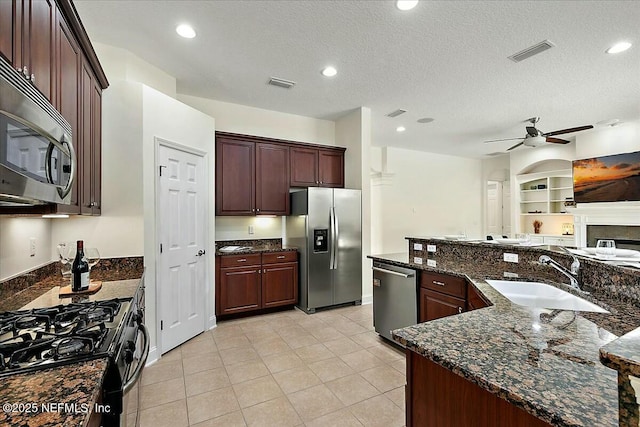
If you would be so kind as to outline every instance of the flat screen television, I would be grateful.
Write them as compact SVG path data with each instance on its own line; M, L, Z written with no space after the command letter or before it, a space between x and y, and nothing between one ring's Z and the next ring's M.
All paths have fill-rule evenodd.
M576 203L603 202L630 201L640 201L640 151L636 152L626 153L572 161L574 199Z

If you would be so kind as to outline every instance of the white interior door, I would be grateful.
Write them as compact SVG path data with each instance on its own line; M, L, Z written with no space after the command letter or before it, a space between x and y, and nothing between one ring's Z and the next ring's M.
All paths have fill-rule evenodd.
M502 183L497 181L487 181L487 201L486 224L486 231L488 235L502 235L503 233Z
M207 183L203 157L173 147L160 144L158 148L159 179L158 184L158 213L159 229L158 236L161 247L159 255L157 283L160 303L161 335L162 354L202 332L205 328L206 260L205 254L206 244L206 226L208 183Z

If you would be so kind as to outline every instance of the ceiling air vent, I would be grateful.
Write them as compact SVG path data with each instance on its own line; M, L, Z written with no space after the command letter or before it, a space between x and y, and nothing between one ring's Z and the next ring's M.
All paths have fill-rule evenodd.
M515 62L520 62L533 56L550 49L555 46L553 43L548 40L544 40L544 41L532 46L525 49L508 57L511 60Z
M394 118L402 114L406 113L406 110L401 109L397 109L397 110L391 112L385 115L388 117Z
M292 81L287 80L274 77L271 77L268 82L268 84L288 89L292 88L296 83Z

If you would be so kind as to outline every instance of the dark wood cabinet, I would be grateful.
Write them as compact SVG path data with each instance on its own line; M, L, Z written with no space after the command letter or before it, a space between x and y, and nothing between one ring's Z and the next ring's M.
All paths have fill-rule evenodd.
M216 141L216 215L255 215L255 142L217 136Z
M461 313L465 311L466 307L466 303L464 299L454 297L438 292L432 291L421 287L420 292L420 322L428 321Z
M0 5L0 52L26 80L31 81L34 85L50 102L54 102L55 56L55 23L57 10L54 0L1 0Z
M467 286L467 310L470 311L477 309L486 307L489 305L484 299L479 292L475 287L475 286L470 283Z
M281 306L292 305L298 302L298 268L297 251L283 251L260 254L236 255L226 255L217 257L216 310L216 316L222 316Z
M251 138L240 135L217 134L216 139L216 215L288 215L290 211L289 180L289 148L284 145L256 142L256 138Z
M298 147L291 147L291 176L290 185L293 187L333 187L344 188L344 150L339 151L328 149L314 149Z
M327 187L344 188L344 153L326 150L319 150L318 161L318 165L320 186Z
M407 381L406 390L406 426L443 427L510 427L515 426L548 427L548 424L505 400L441 366L410 350L406 350Z
M70 124L72 131L73 144L76 152L77 164L75 179L72 189L70 205L57 205L57 212L62 213L79 214L81 209L81 195L80 190L83 178L81 174L83 157L83 147L80 129L80 120L79 99L81 91L80 68L81 55L79 47L68 25L60 12L58 12L56 22L57 43L56 47L57 81L56 87L57 91L55 107Z
M70 0L0 0L0 52L26 80L31 82L71 125L72 141L76 152L77 164L69 205L43 205L28 207L0 208L0 214L31 214L54 213L97 215L101 214L101 129L102 125L101 112L102 90L108 87L108 82L75 9Z
M285 146L273 144L256 143L255 202L256 214L284 215L288 215L290 211L289 180L289 148Z

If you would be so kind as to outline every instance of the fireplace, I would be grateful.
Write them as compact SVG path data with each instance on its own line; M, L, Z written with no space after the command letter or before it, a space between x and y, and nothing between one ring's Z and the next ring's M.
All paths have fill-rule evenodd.
M640 250L640 226L606 225L586 225L586 238L588 247L595 247L597 241L605 239L614 240L617 248Z

